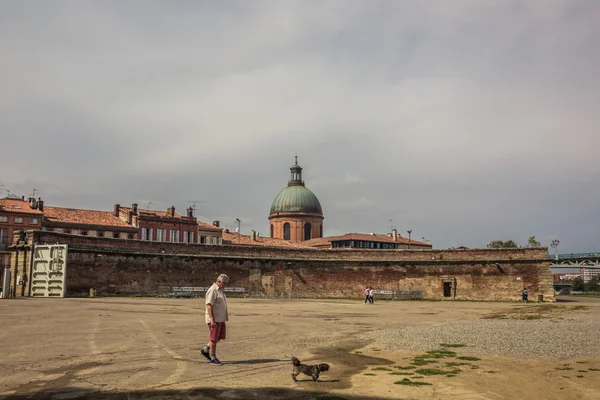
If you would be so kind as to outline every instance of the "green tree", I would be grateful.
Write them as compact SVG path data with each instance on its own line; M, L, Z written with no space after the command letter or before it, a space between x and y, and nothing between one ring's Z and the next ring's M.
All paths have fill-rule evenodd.
M530 236L528 240L528 247L540 247L541 243L537 241L535 236Z
M499 249L502 248L518 248L519 246L512 240L503 241L501 240L493 240L486 246L489 248Z
M579 277L578 277L574 279L573 278L572 283L571 290L574 291L584 291L585 289L583 278Z
M586 292L596 292L600 291L600 277L598 276L594 276L584 286Z

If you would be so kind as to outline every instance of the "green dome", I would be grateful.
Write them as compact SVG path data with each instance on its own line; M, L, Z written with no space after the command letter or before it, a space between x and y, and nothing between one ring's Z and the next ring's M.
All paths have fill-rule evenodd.
M320 202L313 192L303 185L295 185L291 184L280 192L275 198L271 207L270 214L282 212L297 212L323 214Z

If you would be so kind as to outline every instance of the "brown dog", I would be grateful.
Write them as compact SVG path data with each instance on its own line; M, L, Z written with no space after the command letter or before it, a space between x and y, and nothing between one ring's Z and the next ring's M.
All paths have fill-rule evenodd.
M292 376L293 381L297 381L296 377L301 373L312 377L313 381L317 381L319 377L320 372L328 371L329 365L325 363L318 364L314 365L308 365L302 364L298 358L292 357L291 359L293 367Z

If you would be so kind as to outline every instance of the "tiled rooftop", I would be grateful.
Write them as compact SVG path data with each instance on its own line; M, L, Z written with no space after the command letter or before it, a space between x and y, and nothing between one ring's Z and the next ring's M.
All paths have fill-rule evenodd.
M228 232L223 231L223 243L226 244L238 245L261 246L286 247L287 248L305 248L309 247L303 243L299 243L288 241L282 239L278 239L266 237L257 237L256 240L252 240L251 236Z
M0 212L18 213L25 214L29 214L42 215L43 213L39 209L35 209L31 208L30 203L26 201L19 199L0 199Z
M115 216L113 212L105 211L67 208L44 206L44 219L49 224L56 223L86 225L105 226L109 227L130 228L135 229L133 226Z

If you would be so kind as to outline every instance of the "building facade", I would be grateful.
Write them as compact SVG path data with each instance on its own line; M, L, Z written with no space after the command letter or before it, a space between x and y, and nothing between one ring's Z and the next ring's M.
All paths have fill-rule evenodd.
M43 225L42 230L78 235L111 238L118 239L138 239L138 234L137 229L119 218L109 211L91 210L48 206L44 208Z
M0 200L0 272L10 261L10 253L8 250L8 246L12 245L14 233L16 231L33 230L37 230L41 229L43 210L43 201L40 199L30 198L26 201L24 197L19 198L11 196Z
M306 187L302 177L302 168L298 165L296 156L296 163L290 168L291 174L291 178L288 183L287 187L282 190L275 198L272 204L269 215L270 237L273 238L300 242L323 237L323 222L324 218L322 208L318 199L313 192Z

